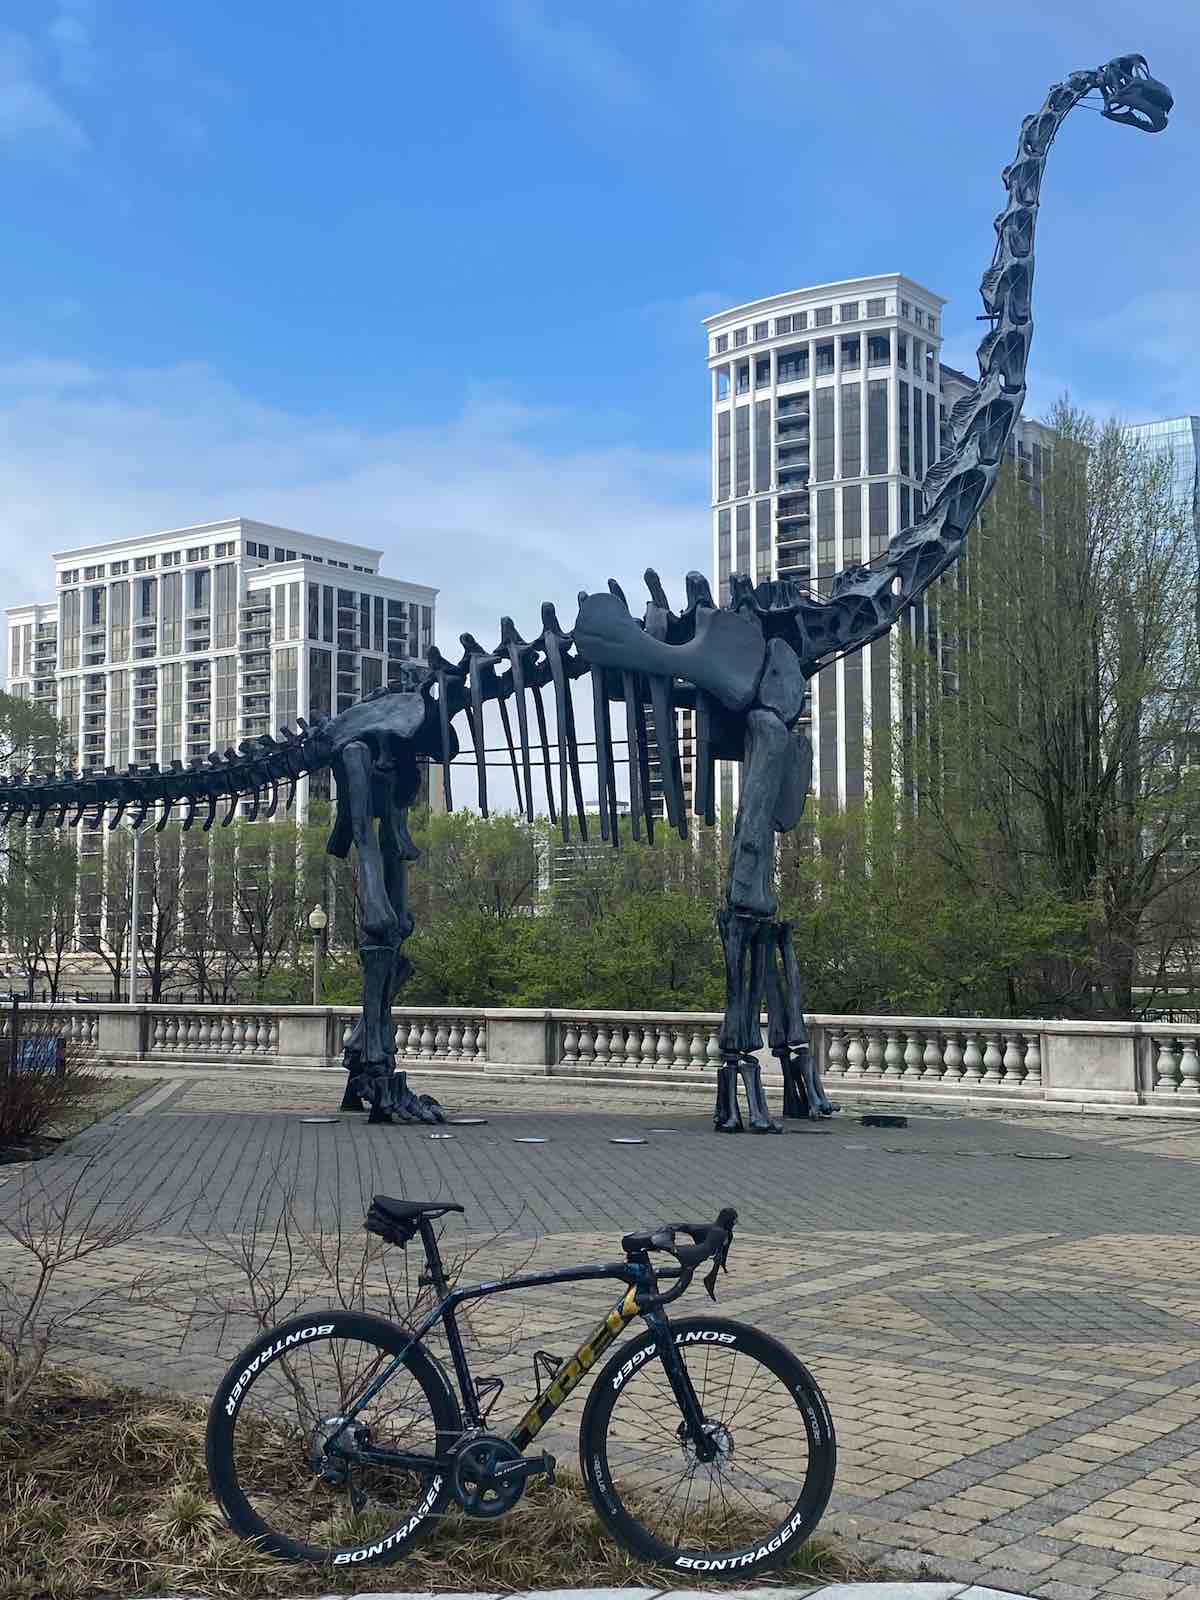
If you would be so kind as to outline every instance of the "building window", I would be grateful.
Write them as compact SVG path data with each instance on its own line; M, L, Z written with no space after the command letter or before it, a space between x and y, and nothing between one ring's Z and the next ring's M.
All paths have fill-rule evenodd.
M926 395L926 455L927 467L932 467L937 457L937 422L934 397L931 393Z
M717 368L715 375L715 396L717 401L722 401L728 399L730 392L730 376L728 367Z
M873 483L868 486L869 492L869 525L870 553L872 560L886 549L888 542L888 485L884 483Z
M906 319L911 319L911 306L908 300L900 299L900 316Z
M314 649L310 651L309 668L309 719L330 717L332 713L332 659L330 650Z
M841 384L841 435L842 477L858 476L862 471L861 446L860 383L855 382Z
M816 550L819 576L827 576L832 572L834 563L834 492L832 488L819 489L815 495L816 507Z
M899 395L899 471L905 476L911 476L910 441L910 389L907 382L901 380L898 385Z
M280 726L291 726L298 714L298 651L295 646L276 651L274 659L276 678L276 720Z
M113 662L128 660L130 617L130 596L128 580L111 584L110 611L110 658Z
M213 712L212 740L214 748L222 751L232 745L237 736L238 725L237 712L237 658L231 655L217 657L213 665L212 708Z
M135 572L143 572L155 569L157 563L154 554L140 557L134 559L134 568Z
M334 636L334 592L332 586L322 586L321 597L322 625L322 637L324 643L332 643Z
M101 564L89 566L84 569L84 573L85 581L92 581L104 577L104 566Z
M814 326L821 327L832 325L833 319L833 314L832 307L817 308L814 314Z
M127 671L112 673L110 680L109 706L110 750L110 763L119 770L124 769L129 763L130 718L129 713L129 675Z
M912 342L912 370L914 378L919 378L922 373L922 352L923 346L922 341L913 336Z
M207 612L210 604L210 573L205 570L190 574L190 581L188 589L188 605L189 611L200 611Z
M736 394L748 393L750 388L750 366L747 362L738 364L736 371Z
M736 506L736 569L738 573L747 576L752 575L751 538L750 533L750 507L747 502Z
M885 333L868 335L868 362L869 366L889 365L891 358L891 346L890 335Z
M161 649L165 655L177 654L182 649L182 620L183 598L182 589L183 577L182 573L168 573L163 575L161 583L162 630L161 635Z
M718 567L719 599L722 604L726 603L730 596L731 546L731 514L727 508L718 512Z
M928 331L932 334L936 334L937 330L937 323L934 315L930 314L927 319L927 323Z
M763 582L771 578L771 507L769 499L759 499L755 506L756 582Z
M839 312L839 322L857 321L859 317L859 302L840 303Z
M911 523L911 492L908 485L901 484L899 493L900 503L900 531L907 529Z
M783 383L807 379L809 371L809 352L806 346L780 353L778 358L777 381Z
M924 315L923 310L919 307L914 308L914 316L913 320L918 327L924 326Z
M373 657L368 656L363 658L361 666L361 692L364 699L381 687L383 663Z
M750 493L750 406L744 405L736 408L735 444L736 448L735 494L739 496Z
M898 333L896 341L896 359L898 367L907 368L908 364L908 336Z
M819 376L832 374L834 370L834 342L831 340L817 343L815 347L815 375Z
M767 338L769 333L769 323L765 321L758 322L753 325L753 337L755 341Z
M913 395L914 412L913 447L913 476L919 481L924 477L924 462L921 399L920 391L914 388ZM902 398L901 404L902 408L901 417L903 426L906 409Z
M924 359L925 367L925 381L932 386L936 380L935 367L935 352L933 346L926 346Z
M128 574L129 570L129 562L126 560L111 563L110 572L110 576L122 576Z
M756 402L755 409L755 433L754 446L755 468L755 491L761 493L769 490L771 478L771 404L769 400Z
M384 601L382 597L376 596L373 600L373 649L382 655L385 651Z
M816 391L814 397L814 418L813 427L814 441L812 475L815 480L828 481L834 477L834 388L826 387Z
M755 387L769 386L771 379L771 364L769 356L757 360L755 364Z
M862 557L861 524L861 514L862 492L861 486L856 484L844 488L842 492L843 533L843 564L847 565L861 562Z
M182 553L179 551L165 552L162 557L162 565L165 567L180 565L182 560Z
M213 575L214 595L214 618L213 645L216 649L233 647L237 642L237 567L232 563L226 563L215 567Z
M714 346L715 353L724 353L728 348L728 337L726 334L716 335Z
M843 372L859 370L861 362L861 336L855 335L841 340L841 366Z
M741 328L734 331L734 347L737 348L745 346L747 342L747 328Z
M66 569L60 575L59 581L61 585L71 585L78 582L79 574L78 569Z
M89 628L96 628L103 627L106 621L106 590L102 587L97 587L87 591L87 624Z
M730 413L726 411L718 414L717 423L717 469L718 487L717 498L721 500L729 498L731 487L731 464Z
M189 564L208 561L210 557L209 546L196 547L188 548L186 552L186 559Z
M888 472L888 417L887 413L888 385L887 380L873 380L868 383L867 410L868 445L867 452L867 473L872 476Z
M790 315L776 318L775 325L775 330L776 336L790 334L793 330L793 319Z

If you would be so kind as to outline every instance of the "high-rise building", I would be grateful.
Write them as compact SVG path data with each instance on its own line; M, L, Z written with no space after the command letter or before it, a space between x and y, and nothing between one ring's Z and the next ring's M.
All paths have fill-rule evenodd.
M380 551L237 518L54 553L57 599L8 609L10 692L41 705L65 722L73 760L83 770L200 758L304 717L332 716L383 684L398 680L401 660L422 655L433 641L436 590L379 575Z
M1197 550L1200 556L1200 415L1185 415L1180 417L1130 425L1124 431L1127 437L1137 440L1156 453L1170 453L1173 461L1175 489L1180 506L1190 519L1195 533Z
M938 459L942 397L939 360L943 297L897 273L835 282L757 300L705 319L711 387L714 569L722 600L728 598L730 573L805 581L819 594L840 568L875 557L921 514L924 472ZM813 787L825 803L843 804L868 792L872 761L886 759L893 704L893 641L883 638L820 673L807 714L814 751ZM737 773L727 764L721 774L723 807L732 806Z
M759 581L784 577L807 583L818 596L842 567L872 560L922 515L924 475L942 455L946 418L976 380L940 362L944 298L901 274L890 274L831 283L757 300L706 319L712 414L713 569L721 600L728 600L731 571ZM893 737L906 702L897 670L897 641L893 633L821 671L802 719L814 749L813 789L824 803L839 805L863 797L891 766ZM1042 424L1021 420L1009 443L1009 455L1023 476L1037 484L1051 433ZM914 640L940 652L945 644L929 618L936 591L908 611L905 622ZM722 809L735 805L738 769L727 762L721 771Z
M192 761L305 718L332 717L382 685L399 681L402 661L423 656L434 639L436 589L380 575L381 551L238 518L56 552L57 599L8 609L10 692L45 708L65 724L72 766L81 771ZM109 833L83 822L78 826L81 878L76 944L82 951L99 949L104 916L97 887ZM303 818L310 796L328 797L329 773L300 779L296 803Z

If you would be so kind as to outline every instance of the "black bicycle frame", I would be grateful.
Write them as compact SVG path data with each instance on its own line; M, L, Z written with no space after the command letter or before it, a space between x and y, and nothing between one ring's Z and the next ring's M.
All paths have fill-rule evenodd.
M643 1316L656 1335L659 1353L694 1442L703 1451L702 1413L685 1365L671 1337L669 1321L652 1293L647 1305L638 1305L639 1291L656 1287L657 1275L646 1260L594 1264L485 1282L466 1288L448 1289L432 1226L422 1218L421 1231L430 1272L419 1281L436 1289L440 1300L410 1337L404 1352L394 1358L338 1420L340 1424L324 1443L328 1450L404 1363L408 1354L440 1321L444 1325L467 1427L477 1427L483 1422L478 1396L456 1318L457 1309L465 1302L511 1291L575 1282L615 1279L629 1288L569 1359L565 1360L507 1437L522 1453L605 1351L637 1316ZM445 1469L449 1463L443 1458L365 1447L355 1450L356 1459L374 1464L413 1469Z

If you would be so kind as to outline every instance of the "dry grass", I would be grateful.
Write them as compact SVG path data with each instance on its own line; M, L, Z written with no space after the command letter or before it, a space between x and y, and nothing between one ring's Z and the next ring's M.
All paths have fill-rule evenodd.
M456 1512L446 1515L437 1531L393 1567L356 1567L352 1574L293 1565L265 1557L231 1535L209 1493L204 1466L204 1408L183 1398L124 1390L56 1368L43 1372L20 1418L0 1427L0 1592L8 1600L99 1600L103 1596L180 1594L253 1600L386 1590L495 1592L592 1584L664 1586L665 1574L628 1554L602 1532L580 1483L567 1479L552 1487L537 1479L515 1511L495 1522L468 1521ZM862 1579L882 1576L812 1540L776 1581Z

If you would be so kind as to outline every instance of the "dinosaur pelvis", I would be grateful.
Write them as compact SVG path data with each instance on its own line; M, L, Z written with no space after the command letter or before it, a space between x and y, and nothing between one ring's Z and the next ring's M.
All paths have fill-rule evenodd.
M760 627L748 618L727 610L698 608L695 614L695 635L689 642L672 646L649 635L618 596L600 592L583 597L573 633L577 654L591 665L684 680L707 692L731 712L745 711L753 701L765 659L765 645Z

